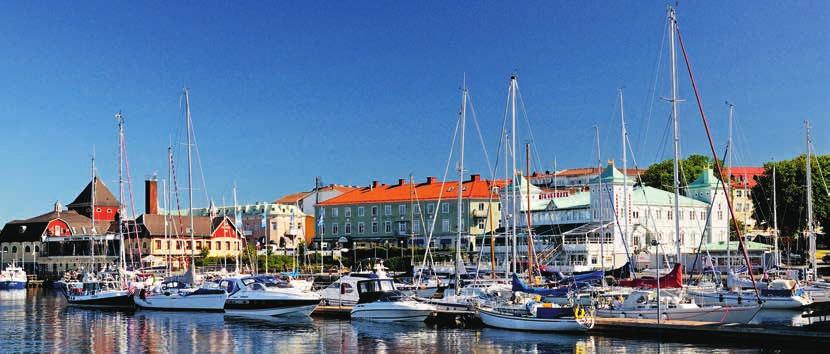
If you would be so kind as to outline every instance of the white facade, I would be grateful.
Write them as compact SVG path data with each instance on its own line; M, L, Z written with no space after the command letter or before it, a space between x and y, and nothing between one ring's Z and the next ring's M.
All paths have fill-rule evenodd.
M650 187L634 186L634 180L630 178L624 182L622 173L610 164L600 177L592 179L589 192L577 192L566 197L545 199L542 190L530 185L532 227L538 232L552 234L558 241L547 263L565 270L582 271L602 268L609 269L620 267L626 263L630 254L636 263L653 262L656 248L650 244L654 239L660 243L660 254L674 260L678 241L682 254L692 254L703 243L726 241L728 229L725 197L710 169L704 171L695 182L688 186L686 195L678 197L680 215L675 215L673 193ZM521 217L517 217L517 225L523 230L526 224L527 196L527 185L521 177L517 192L521 199ZM509 213L511 209L511 194L508 187L502 195L502 203ZM675 230L675 219L681 224L679 238ZM628 194L628 208L623 207L624 193ZM625 220L626 208L628 213L628 229ZM712 215L708 218L712 199ZM624 241L623 234L628 235Z

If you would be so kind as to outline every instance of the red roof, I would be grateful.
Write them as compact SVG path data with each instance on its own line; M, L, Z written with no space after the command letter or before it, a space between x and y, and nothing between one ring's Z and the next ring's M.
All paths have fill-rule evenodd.
M371 203L407 202L412 199L423 200L451 199L457 196L458 181L449 181L442 183L435 177L428 177L426 183L406 184L404 179L399 179L397 184L391 185L373 182L372 186L356 189L320 203L319 206L326 206ZM491 194L491 190L493 186L501 188L507 184L505 180L498 180L494 181L480 179L479 175L472 175L471 179L463 182L463 188L462 197L466 199L488 199ZM496 191L492 195L495 200L498 196Z
M757 183L756 179L753 177L765 175L765 170L763 167L741 166L734 166L730 168L731 178L731 184L733 188L753 188ZM724 172L728 169L724 168Z
M306 192L299 192L286 195L278 199L275 203L282 204L295 204L313 192L313 190ZM331 184L333 185L323 186L319 189L321 192L334 190L342 193L346 193L360 188L357 187L338 185Z

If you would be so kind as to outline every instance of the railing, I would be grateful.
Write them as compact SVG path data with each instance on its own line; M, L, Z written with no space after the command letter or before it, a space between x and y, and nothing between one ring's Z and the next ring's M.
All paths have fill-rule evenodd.
M588 235L563 235L563 244L599 244L603 243L605 244L609 244L613 243L613 237L609 235L610 236Z

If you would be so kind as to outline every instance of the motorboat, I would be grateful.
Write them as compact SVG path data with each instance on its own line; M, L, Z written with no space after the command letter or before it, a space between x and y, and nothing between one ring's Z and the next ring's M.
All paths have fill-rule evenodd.
M486 326L512 330L554 332L583 332L592 329L595 323L593 309L575 305L561 305L531 300L523 302L521 293L517 293L516 299L511 303L500 303L479 307L477 311L479 317Z
M225 290L220 288L216 285L212 286L208 285L200 287L193 287L183 282L176 280L168 280L149 289L144 288L134 293L133 300L138 307L142 309L174 311L202 311L223 312L228 295Z
M132 299L132 291L124 286L119 279L110 273L102 272L99 277L92 273L86 273L80 282L75 281L62 283L61 291L70 306L101 308L126 309L131 309L135 307L135 303Z
M358 302L351 311L351 318L384 322L422 322L436 310L434 306L422 303L406 298L400 291L396 290L393 281L389 279L366 279L357 282Z
M357 285L360 280L377 279L393 280L388 275L385 268L381 262L376 264L373 270L369 272L353 272L342 276L337 280L317 292L321 296L323 304L329 306L353 306L357 304L359 300L359 295L357 291ZM396 290L400 290L402 286L401 284L393 284Z
M27 285L27 275L23 268L18 267L13 261L11 265L10 265L0 273L0 290L4 290L25 289Z
M661 293L658 301L655 290L634 290L621 302L617 300L607 306L597 309L597 317L651 319L657 319L659 314L661 320L677 320L722 323L735 323L744 324L749 323L760 309L762 305L750 303L738 305L709 305L701 306L692 299L683 297L666 290Z
M245 277L224 279L219 283L219 287L225 290L229 294L224 306L225 312L230 315L257 316L309 316L319 304L321 298L319 294L293 287L288 283L280 281L274 277L266 276L247 276Z
M769 282L768 287L758 288L758 294L757 296L754 289L726 289L700 290L688 290L688 294L701 303L730 304L737 304L754 303L760 300L766 309L799 309L814 302L799 285L794 280L776 279Z

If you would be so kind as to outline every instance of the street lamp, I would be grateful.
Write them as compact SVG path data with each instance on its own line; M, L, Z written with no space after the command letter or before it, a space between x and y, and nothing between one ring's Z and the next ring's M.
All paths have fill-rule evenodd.
M401 258L405 257L404 256L404 240L400 240L400 246Z

